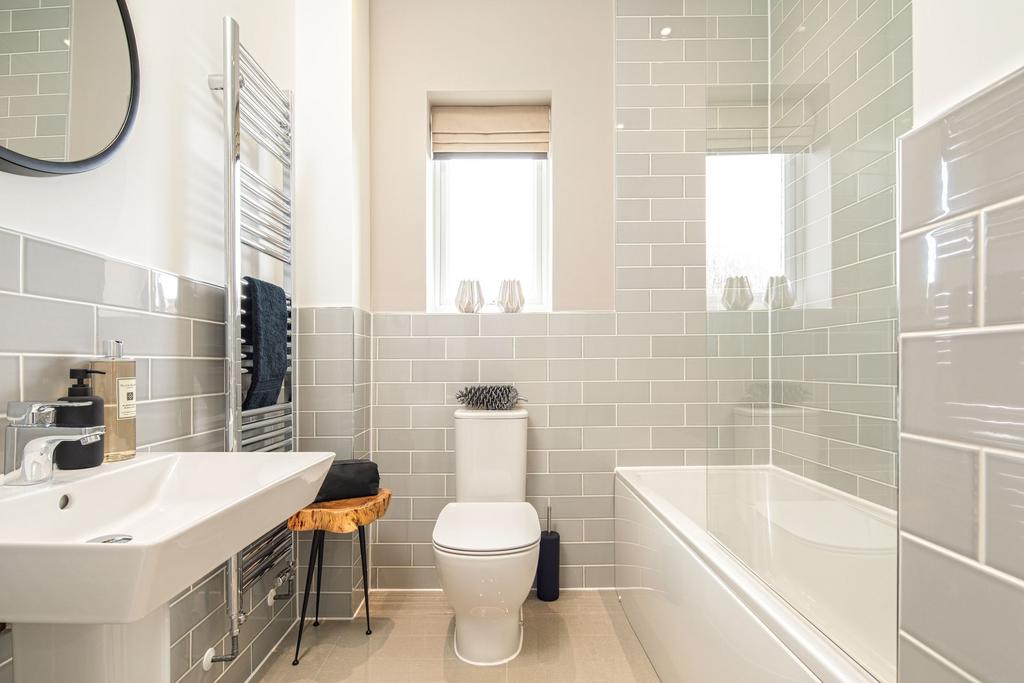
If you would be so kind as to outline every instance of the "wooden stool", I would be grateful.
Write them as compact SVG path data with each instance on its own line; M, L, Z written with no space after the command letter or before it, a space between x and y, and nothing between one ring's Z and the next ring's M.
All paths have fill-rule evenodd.
M317 582L314 627L319 625L319 609L324 550L324 540L326 532L337 533L350 533L358 530L361 556L367 628L366 634L371 635L369 608L367 554L364 526L371 523L384 515L389 505L391 493L388 489L381 488L376 496L336 500L311 504L293 515L287 522L292 531L314 531L307 571L304 596L293 665L298 665L302 634L309 598L314 567L317 573Z

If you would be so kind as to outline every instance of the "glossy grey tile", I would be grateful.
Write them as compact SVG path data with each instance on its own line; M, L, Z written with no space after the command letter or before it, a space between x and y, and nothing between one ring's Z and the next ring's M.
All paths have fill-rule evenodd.
M900 457L900 523L901 529L970 557L977 557L978 545L978 519L979 455L976 451L905 438L901 440Z
M353 392L350 386L299 386L298 391L298 398L301 409L305 411L324 411L351 410L353 406Z
M986 274L984 286L986 324L1007 324L1024 322L1024 271L1021 267L1019 255L1024 252L1024 205L1014 205L1006 208L991 211L986 214L986 223L984 248L986 260Z
M410 334L411 322L409 314L380 313L374 313L372 324L374 337L397 336L407 336Z
M586 335L615 334L616 328L616 317L614 313L554 313L549 316L548 326L552 335Z
M482 336L541 336L548 334L548 314L542 313L526 313L510 314L500 313L498 314L483 314L479 316L479 329Z
M899 642L899 667L898 680L908 683L969 683L970 679L963 676L926 651L904 636L901 636Z
M975 321L975 299L977 260L975 248L976 239L976 220L970 218L917 235L902 242L900 265L900 322L902 330L910 331L971 326Z
M91 354L94 350L94 307L90 306L0 293L0 319L18 322L8 326L4 334L0 336L0 351L39 353L70 353Z
M297 346L298 358L305 360L318 359L352 359L354 351L354 339L353 334L327 334L299 335L297 339Z
M192 433L201 433L223 428L225 424L225 396L204 396L192 398Z
M216 394L225 392L223 360L187 359L153 359L151 366L151 394L153 399L209 394Z
M997 84L967 100L937 119L903 137L900 146L902 183L902 230L911 230L947 216L977 209L1024 194L1024 127L1006 125L1024 105L1024 72L1018 71Z
M995 332L975 335L954 335L931 338L904 338L903 343L903 387L901 396L903 432L942 437L974 443L1017 449L1024 447L1024 423L1019 416L1024 413L1024 400L1017 389L1024 381L1024 332Z
M986 563L1012 575L1024 580L1024 455L1015 457L986 453L985 483Z
M24 356L22 360L24 377L24 398L34 400L52 400L65 394L69 383L68 371L73 368L88 368L91 357L87 356Z
M215 610L224 604L225 596L224 582L225 578L222 570L219 570L201 583L193 590L171 605L170 612L170 626L171 642L175 641L182 635L193 628Z
M192 324L192 355L200 357L220 358L225 356L225 325L194 320Z
M152 401L139 403L137 409L137 441L139 445L143 446L182 437L190 434L192 421L191 412L191 401L187 399L164 401Z
M513 338L505 337L451 337L446 340L446 352L448 358L457 359L465 359L474 358L478 359L513 358Z
M314 328L316 333L349 333L353 332L354 322L352 308L319 308L315 310L315 319Z
M410 333L414 336L469 336L479 334L480 326L480 316L473 314L441 314L431 315L411 315Z
M301 381L300 384L333 385L342 385L353 384L353 362L347 359L336 359L332 360L317 360L313 362L313 377L308 381Z
M20 291L21 281L21 236L4 231L0 231L0 289L12 291Z
M901 597L901 628L916 639L938 652L979 680L1012 682L1019 679L1019 673L1024 670L1024 651L1018 646L1024 636L1024 591L1020 587L977 570L965 562L935 551L904 536L901 541L900 583Z
M108 259L54 244L26 239L25 244L25 292L38 295L77 301L106 304L145 310L149 308L149 271L140 267Z
M445 357L445 340L441 338L388 337L377 339L377 359L411 359L428 358L440 359Z
M192 328L191 321L185 319L145 313L102 308L97 311L97 340L117 339L123 341L126 354L132 356L192 356Z
M152 311L221 322L224 320L224 293L222 288L166 273L153 270L152 277Z
M839 325L830 327L828 331L828 353L833 354L890 352L895 350L895 336L893 323L889 321L883 322L871 322L852 325Z
M9 357L0 357L0 404L5 411L7 402L21 399L21 371L19 358L11 356Z

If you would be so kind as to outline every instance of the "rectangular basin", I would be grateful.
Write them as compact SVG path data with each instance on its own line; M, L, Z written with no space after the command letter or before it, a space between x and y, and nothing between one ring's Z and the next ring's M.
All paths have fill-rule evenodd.
M314 499L334 457L333 453L245 453L143 453L133 460L80 471L57 471L52 482L30 487L0 487L0 584L6 587L0 598L0 621L11 623L73 624L120 624L139 620L163 604L259 536ZM126 542L106 543L96 540L112 536L131 537Z

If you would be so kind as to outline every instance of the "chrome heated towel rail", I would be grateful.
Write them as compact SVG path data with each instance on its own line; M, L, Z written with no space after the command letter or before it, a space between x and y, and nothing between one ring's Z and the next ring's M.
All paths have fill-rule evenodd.
M295 372L292 333L295 311L292 301L293 100L291 94L278 86L240 41L237 21L225 16L223 27L224 37L223 73L209 76L209 88L223 92L225 252L226 293L225 312L227 401L225 450L230 451L295 451L295 412L293 408ZM289 298L288 374L278 404L264 408L241 410L252 364L252 348L245 335L248 298L244 280L243 262L270 265L260 269L275 273ZM294 592L296 560L293 535L282 522L228 560L228 607L231 623L231 654L209 657L210 661L230 661L238 656L238 631L246 616L240 606L245 593L267 578L268 601L289 599ZM288 593L277 596L277 589L288 581ZM273 575L273 569L287 559L286 568Z

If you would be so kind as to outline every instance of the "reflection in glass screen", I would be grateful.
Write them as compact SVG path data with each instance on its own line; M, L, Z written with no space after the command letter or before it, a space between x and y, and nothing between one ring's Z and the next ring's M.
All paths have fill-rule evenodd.
M763 295L769 277L783 275L783 156L776 154L725 154L706 156L707 273L709 310L721 309L721 297L726 277L748 276L755 297L753 308L763 308Z

